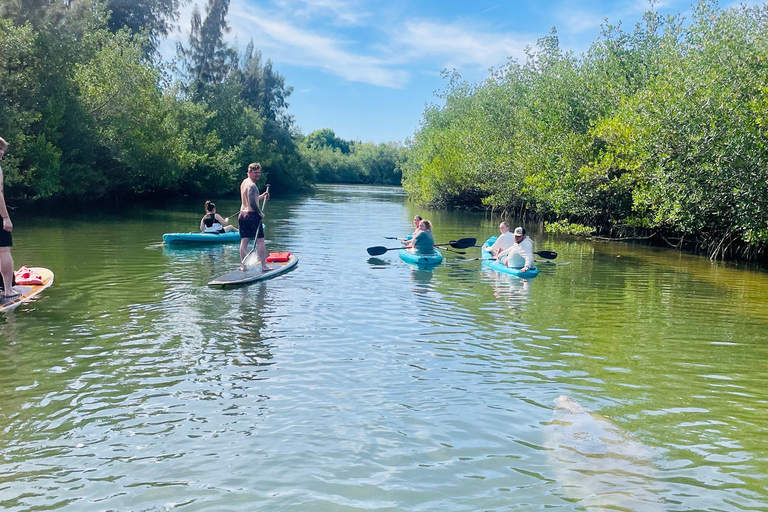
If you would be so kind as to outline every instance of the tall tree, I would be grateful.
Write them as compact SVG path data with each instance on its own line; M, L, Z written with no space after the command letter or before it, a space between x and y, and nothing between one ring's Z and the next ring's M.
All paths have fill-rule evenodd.
M260 110L267 119L277 122L286 128L290 128L293 119L284 113L288 107L287 99L293 91L293 87L285 86L285 78L274 70L271 60L267 60L265 64L261 63L262 56L260 51L254 51L254 45L252 39L247 46L238 73L242 86L242 99L256 110Z
M179 8L190 0L107 0L107 8L111 13L108 24L111 31L116 32L125 26L135 33L144 29L148 30L149 44L147 50L151 52L155 51L161 39L169 34L179 16Z
M195 6L192 16L188 50L178 45L178 54L184 59L189 81L189 88L195 92L199 92L207 85L221 83L229 73L237 57L236 50L229 46L224 40L224 35L231 31L226 19L228 11L230 0L208 0L205 19L202 19L199 9Z

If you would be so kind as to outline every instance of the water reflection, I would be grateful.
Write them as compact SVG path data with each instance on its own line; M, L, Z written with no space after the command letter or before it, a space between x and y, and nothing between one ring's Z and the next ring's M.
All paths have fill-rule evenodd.
M510 309L514 311L524 311L528 302L531 288L531 280L525 279L520 279L510 275L484 268L482 272L484 276L483 281L488 283L492 286L494 295L500 304L504 304Z
M381 268L390 265L389 261L374 257L370 257L367 261L369 265L373 268Z
M413 291L419 293L427 293L430 289L430 284L434 275L434 267L423 265L410 265L411 269L411 282L414 283Z
M164 510L169 508L241 511L266 508L288 512L311 510L580 510L619 507L656 511L661 498L670 510L764 510L768 498L765 402L766 276L730 267L720 268L642 247L621 246L621 259L597 243L533 232L542 248L556 250L571 266L542 266L542 275L530 282L482 270L480 261L464 262L452 253L433 271L406 265L395 254L369 259L364 248L383 244L381 236L408 232L414 212L435 220L438 241L493 234L500 220L468 211L430 212L404 201L401 192L336 185L307 196L269 200L267 222L272 244L295 251L302 258L299 271L259 284L228 290L210 289L205 283L239 264L237 245L156 250L154 246L164 232L187 231L199 222L199 202L190 203L189 214L146 210L133 217L60 222L41 217L19 233L19 259L34 258L44 240L41 265L56 270L58 282L34 313L0 320L0 506L10 510ZM564 393L580 396L605 416L552 413L552 399ZM363 217L368 228L343 238L350 220Z

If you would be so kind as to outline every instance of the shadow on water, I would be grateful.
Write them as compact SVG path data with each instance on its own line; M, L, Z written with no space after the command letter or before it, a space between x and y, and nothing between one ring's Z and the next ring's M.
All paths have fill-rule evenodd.
M385 267L390 265L389 261L374 257L370 257L367 261L369 265L373 268L378 268Z

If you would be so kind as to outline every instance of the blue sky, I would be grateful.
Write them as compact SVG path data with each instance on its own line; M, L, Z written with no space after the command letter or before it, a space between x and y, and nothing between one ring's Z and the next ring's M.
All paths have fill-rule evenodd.
M454 68L467 80L475 84L487 77L489 68L503 66L509 57L523 62L525 46L532 46L554 26L558 29L561 47L581 53L599 36L600 23L606 18L630 30L650 5L647 0L602 1L598 0L567 1L429 0L231 0L228 19L232 30L228 38L243 48L251 38L264 57L272 60L276 69L295 90L289 99L289 111L305 135L319 128L331 128L341 138L375 142L403 141L417 131L426 103L440 103L434 92L445 88L446 82L440 75L441 70ZM185 44L194 0L181 12L182 33L173 35L162 47L163 54L171 56L173 43L180 37ZM691 1L663 0L653 8L662 13L689 12ZM205 1L196 0L203 12Z

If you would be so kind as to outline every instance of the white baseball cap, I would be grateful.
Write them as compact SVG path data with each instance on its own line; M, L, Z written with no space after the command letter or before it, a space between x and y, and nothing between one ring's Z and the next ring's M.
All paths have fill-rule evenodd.
M516 236L525 235L525 231L524 228L520 227L516 227L513 233Z

